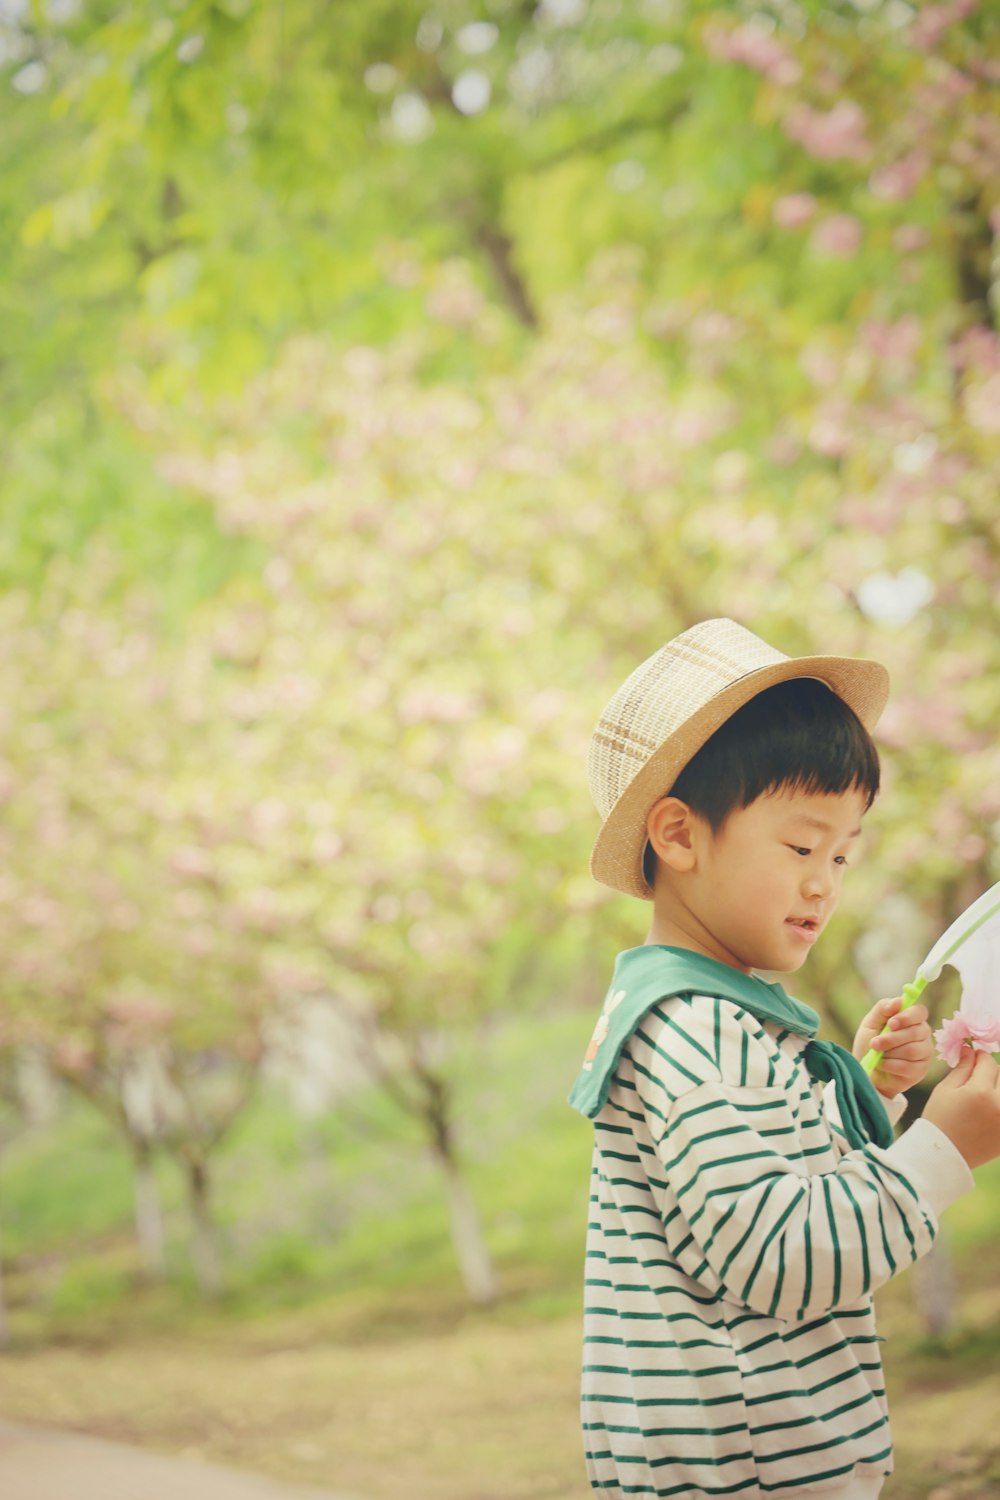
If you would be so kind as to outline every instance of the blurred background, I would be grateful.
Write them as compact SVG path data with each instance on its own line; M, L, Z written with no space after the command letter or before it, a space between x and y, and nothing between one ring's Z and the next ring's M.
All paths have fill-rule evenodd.
M0 0L0 1221L0 1412L392 1500L571 1500L586 1493L576 1409L590 1129L565 1105L619 949L644 941L650 909L595 885L587 865L597 826L584 771L592 724L625 674L672 635L703 617L733 615L785 651L875 655L891 668L894 694L879 731L885 779L835 924L795 985L843 1041L875 997L897 994L943 926L1000 875L1000 362L996 287L1000 241L1000 10L986 0L747 0L131 0ZM1000 1493L1000 1171L985 1170L926 1262L879 1294L899 1463L886 1500ZM957 1002L946 978L928 992L938 1018Z

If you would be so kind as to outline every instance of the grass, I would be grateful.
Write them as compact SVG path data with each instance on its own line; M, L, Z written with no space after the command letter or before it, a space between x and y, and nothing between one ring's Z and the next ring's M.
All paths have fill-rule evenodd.
M0 1171L6 1243L14 1255L9 1278L15 1346L0 1361L0 1409L10 1418L39 1421L386 1500L579 1500L587 1493L577 1420L582 1254L590 1136L563 1101L589 1029L589 1018L565 1013L512 1023L495 1031L466 1103L465 1159L504 1289L496 1307L476 1309L465 1298L453 1263L441 1187L413 1129L381 1096L358 1096L345 1113L302 1127L275 1097L261 1097L216 1165L217 1206L224 1233L229 1290L219 1306L198 1299L187 1263L182 1185L165 1163L159 1169L170 1230L171 1278L164 1286L140 1286L130 1230L129 1180L114 1141L97 1117L76 1109L10 1148ZM1000 1492L1000 1436L993 1430L1000 1397L1000 1168L995 1164L947 1218L958 1274L958 1320L946 1338L929 1340L919 1316L917 1275L912 1270L878 1293L898 1463L884 1500L983 1500Z
M450 1240L443 1184L415 1125L384 1095L371 1091L357 1094L342 1111L312 1122L297 1120L277 1094L261 1093L214 1162L215 1209L227 1272L223 1314L236 1319L311 1304L319 1298L354 1291L390 1293L424 1281L461 1291ZM157 1178L167 1226L169 1283L137 1290L129 1163L110 1125L84 1103L74 1102L55 1122L29 1131L9 1147L0 1164L0 1232L7 1264L14 1337L21 1345L56 1338L101 1339L202 1316L192 1273L183 1181L171 1162L159 1160ZM565 1271L575 1272L585 1219L589 1131L564 1100L587 1039L589 1019L565 1013L496 1028L486 1043L483 1063L460 1101L459 1146L492 1252L503 1275L531 1280L540 1299L555 1298Z

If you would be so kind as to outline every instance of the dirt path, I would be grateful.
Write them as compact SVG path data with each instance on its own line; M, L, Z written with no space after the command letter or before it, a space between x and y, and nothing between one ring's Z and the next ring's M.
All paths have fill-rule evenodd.
M160 1454L73 1433L0 1421L0 1493L4 1500L177 1500L178 1495L187 1500L360 1500L355 1496L282 1483L254 1474Z

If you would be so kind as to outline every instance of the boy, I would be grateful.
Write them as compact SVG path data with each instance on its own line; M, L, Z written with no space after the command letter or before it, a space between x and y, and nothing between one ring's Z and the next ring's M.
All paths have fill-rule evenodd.
M874 1500L893 1464L871 1292L930 1248L941 1211L973 1185L970 1168L1000 1154L1000 1073L990 1056L974 1053L935 1089L921 1118L896 1142L891 1127L906 1106L900 1092L923 1076L933 1055L926 1009L883 1000L863 1020L851 1054L814 1038L817 1014L753 971L796 972L834 911L845 868L879 784L879 759L869 733L886 703L889 676L878 663L831 657L786 658L732 620L712 620L693 627L639 665L611 701L593 732L590 785L603 822L590 863L596 879L654 904L646 943L619 954L603 1010L570 1101L596 1124L585 1299L582 1417L588 1477L607 1498L825 1495L837 1500ZM872 1044L883 1053L873 1082L856 1061Z

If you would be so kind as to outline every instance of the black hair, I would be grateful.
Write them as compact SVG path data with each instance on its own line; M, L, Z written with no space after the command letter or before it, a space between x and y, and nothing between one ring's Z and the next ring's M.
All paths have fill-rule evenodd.
M716 835L732 811L750 806L762 794L788 788L808 793L839 794L856 787L866 796L865 810L871 807L880 786L879 754L869 734L848 704L817 678L795 678L765 689L734 713L691 758L666 794L679 798L707 822ZM653 887L657 862L653 847L647 841L642 868L648 884Z

